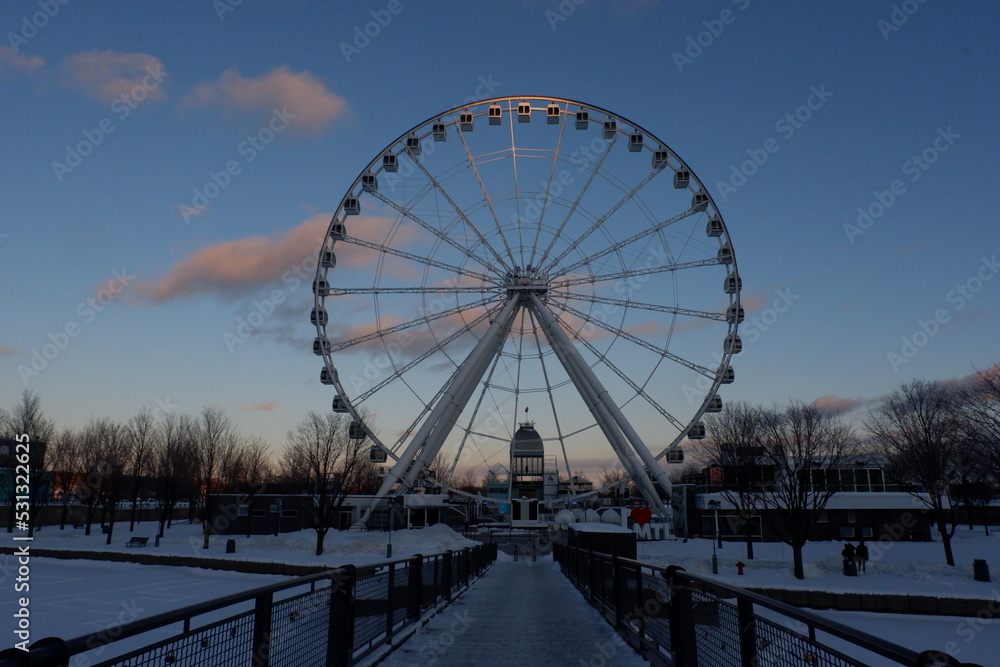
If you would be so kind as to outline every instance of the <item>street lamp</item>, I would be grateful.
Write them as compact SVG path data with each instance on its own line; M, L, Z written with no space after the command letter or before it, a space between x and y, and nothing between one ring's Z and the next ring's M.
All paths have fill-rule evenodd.
M718 541L718 547L721 548L721 537L719 532L718 515L718 511L721 504L719 500L710 500L708 503L708 507L714 511L715 537L712 542L713 549L712 562L712 568L713 574L718 574L718 563L716 549L716 544Z
M391 538L393 530L394 518L394 509L398 501L401 501L401 496L395 496L388 499L389 515L389 531L386 558L388 559L392 558L392 549Z

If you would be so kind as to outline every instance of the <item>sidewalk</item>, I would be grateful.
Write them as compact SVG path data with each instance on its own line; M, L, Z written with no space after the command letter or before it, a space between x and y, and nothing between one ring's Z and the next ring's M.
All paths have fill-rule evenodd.
M499 561L467 591L391 654L381 665L388 667L423 667L432 665L490 667L514 666L521 667L601 667L609 664L618 667L648 667L648 663L627 646L563 575L547 556L545 560Z

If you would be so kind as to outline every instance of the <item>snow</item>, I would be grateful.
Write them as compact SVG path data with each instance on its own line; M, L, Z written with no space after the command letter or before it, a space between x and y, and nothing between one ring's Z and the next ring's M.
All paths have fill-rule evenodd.
M360 565L385 560L386 548L389 538L386 532L347 531L329 530L324 543L325 547L323 556L315 556L316 533L310 530L274 535L212 535L209 550L204 550L201 525L177 524L167 530L158 547L154 547L157 524L149 522L140 524L133 533L128 533L128 522L116 524L112 545L105 545L106 536L96 526L93 535L85 536L82 529L47 527L37 533L32 545L35 549L43 548L185 556L240 561L279 562L333 567L348 564ZM427 528L392 531L393 559L408 557L418 553L425 555L475 546L477 542L464 538L445 525L439 524ZM150 537L146 548L129 548L124 545L132 536ZM236 554L225 554L226 543L230 538L236 541Z
M992 566L994 579L1000 575L1000 533L985 536L981 528L972 531L960 526L952 542L957 567L946 566L941 542L888 542L866 541L871 553L867 574L855 577L843 576L841 551L844 541L810 542L803 549L805 580L795 580L792 573L792 550L781 543L753 543L755 559L748 561L744 542L723 542L723 548L716 550L719 562L718 579L737 586L861 593L885 593L980 599L995 599L998 595L996 585L973 580L973 559L984 559ZM688 539L638 543L638 560L664 565L679 565L693 573L711 576L712 539ZM736 561L746 562L745 576L737 576Z

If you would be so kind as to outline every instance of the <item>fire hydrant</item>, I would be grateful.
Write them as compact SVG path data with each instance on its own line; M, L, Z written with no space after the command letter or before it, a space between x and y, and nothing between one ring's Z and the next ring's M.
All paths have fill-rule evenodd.
M737 570L738 570L737 574L740 575L744 575L744 568L746 564L741 561L740 561L736 563Z

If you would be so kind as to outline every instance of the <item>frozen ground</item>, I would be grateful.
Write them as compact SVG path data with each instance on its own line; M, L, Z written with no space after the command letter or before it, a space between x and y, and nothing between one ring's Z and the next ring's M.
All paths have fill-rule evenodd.
M209 550L204 550L200 525L176 524L167 531L158 548L153 546L157 525L151 522L140 524L133 533L128 533L128 522L116 524L112 545L105 545L106 536L101 534L99 525L95 527L92 535L86 536L82 529L46 527L37 534L32 544L36 548L87 550L219 558L230 560L281 562L309 565L325 565L362 564L385 560L388 532L342 531L330 530L326 537L324 556L315 556L315 531L306 530L278 535L256 535L248 538L244 535L212 535ZM477 542L466 539L443 524L423 529L401 530L392 532L393 558L402 558L420 553L424 555L474 546ZM148 547L143 548L126 548L125 543L133 536L149 537ZM227 539L236 540L236 554L225 554Z
M950 567L945 564L943 548L941 542L908 542L880 544L868 540L871 556L867 573L857 577L845 577L842 572L841 550L844 542L812 542L804 547L805 580L795 580L792 573L792 553L790 547L775 543L754 543L754 560L747 560L744 543L728 542L717 553L719 561L719 578L734 585L868 593L887 593L1000 600L1000 531L985 537L981 528L972 531L960 526L952 542L957 567ZM639 542L638 559L654 563L679 565L694 573L711 575L712 539L693 539L686 541ZM973 578L973 559L985 559L992 569L993 583L976 582ZM736 561L746 562L745 576L737 576Z

